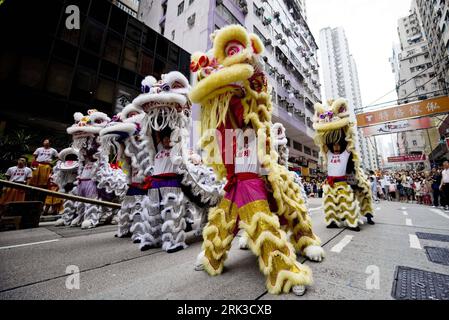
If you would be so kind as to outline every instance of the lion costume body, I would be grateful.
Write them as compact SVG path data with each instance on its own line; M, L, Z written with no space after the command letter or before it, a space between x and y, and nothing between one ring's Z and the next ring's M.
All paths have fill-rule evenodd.
M220 179L226 178L225 196L218 206L210 210L207 224L203 233L204 242L199 261L210 275L221 274L231 243L239 228L244 229L248 236L248 246L259 259L259 266L267 279L266 284L269 292L273 294L300 290L312 282L311 269L297 262L295 250L314 260L320 261L324 253L321 247L319 238L313 233L310 218L299 186L294 182L294 178L284 165L279 164L279 155L274 148L271 117L272 107L266 76L263 72L258 60L264 48L259 38L253 34L248 34L242 26L231 25L216 32L213 36L213 49L206 54L198 52L192 56L191 70L197 73L198 82L189 95L193 103L200 103L202 110L201 121L202 137L200 142L205 154L205 162L212 167ZM291 232L291 238L287 239L286 230Z
M324 158L324 165L328 167L329 176L326 184L323 189L324 193L324 203L325 219L328 226L336 226L341 227L346 225L351 228L356 228L363 223L360 216L366 216L370 222L373 215L372 197L370 185L360 165L360 156L356 149L356 138L354 130L354 124L350 122L347 103L343 98L330 102L330 106L327 108L320 104L315 104L315 111L314 128L316 131L315 143L319 146L321 154ZM342 154L333 154L332 147L335 143L342 147ZM343 166L340 168L335 170L337 166ZM339 172L341 173L331 174L333 172Z
M220 198L222 183L218 182L213 171L200 163L188 149L191 104L187 96L190 86L185 76L178 72L170 72L157 81L154 77L148 76L142 82L142 93L118 115L118 119L100 132L105 149L110 150L112 145L116 145L119 160L123 160L124 168L128 175L129 190L119 214L119 229L118 236L124 236L131 231L133 240L140 243L140 249L162 246L166 252L175 252L186 247L186 232L192 230L195 220L204 220L209 207L216 205ZM169 135L170 148L162 147L162 134ZM200 221L198 228L203 226Z

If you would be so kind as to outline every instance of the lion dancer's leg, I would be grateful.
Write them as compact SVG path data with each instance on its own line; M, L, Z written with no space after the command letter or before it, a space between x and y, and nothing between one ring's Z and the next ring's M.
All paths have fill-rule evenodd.
M161 245L161 232L162 220L160 206L161 199L158 187L148 190L147 195L143 198L142 205L143 210L141 214L134 216L133 223L134 228L141 230L133 232L133 242L140 242L140 250L144 251Z
M77 208L78 202L71 200L65 200L63 206L63 210L61 218L57 220L55 226L70 226L73 220L76 218L77 214ZM75 195L76 195L76 188L75 188L68 194Z
M241 221L239 226L244 229L247 235L248 246L259 259L259 265L261 270L267 278L267 289L271 294L288 293L292 288L296 294L303 294L306 286L312 284L312 277L310 269L306 266L302 265L296 261L296 257L295 250L288 240L285 232L281 228L278 216L271 212L269 205L265 186L265 182L262 179L258 178L244 181L239 181L235 201Z
M132 209L134 205L134 196L130 196L126 195L122 203L121 208L118 213L117 215L118 221L118 230L116 235L114 236L121 238L129 237L131 234L131 225L132 219L131 221L130 216Z
M355 191L355 196L359 203L360 207L360 215L366 217L368 222L368 224L373 225L375 224L373 220L374 216L373 214L374 212L372 200L371 190L367 183L366 184L362 184L362 187L357 187Z
M80 220L76 219L78 224L83 218L81 225L81 229L86 229L95 227L99 224L100 216L101 211L100 206L91 204L84 203L83 208L83 217L79 216ZM96 183L90 179L80 180L78 186L78 190L79 196L88 198L93 199L98 199L98 193ZM80 212L81 210L77 211Z
M162 200L161 203L161 215L163 220L162 231L162 248L169 253L176 252L187 247L185 240L185 230L187 225L185 216L184 195L180 187L164 187L160 188L160 192Z
M223 270L224 263L227 257L227 252L230 250L232 241L235 236L235 231L237 227L237 208L228 197L223 199L217 207L210 209L208 216L208 222L204 228L203 233L203 237L204 239L202 248L203 250L198 257L196 262L195 269L199 271L205 269L209 274L213 276L221 274Z
M355 231L359 231L359 208L357 200L351 186L345 182L337 182L332 185L326 184L324 187L325 196L324 203L325 218L328 228L341 227L344 225Z

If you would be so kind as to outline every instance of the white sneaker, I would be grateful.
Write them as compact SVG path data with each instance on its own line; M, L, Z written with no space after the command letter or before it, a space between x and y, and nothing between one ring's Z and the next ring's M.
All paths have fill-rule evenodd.
M203 271L205 270L203 262L205 254L204 250L203 252L202 250L199 255L197 257L194 268L195 271Z
M306 287L302 285L295 285L294 287L293 285L292 292L297 296L302 296L304 295L306 291Z

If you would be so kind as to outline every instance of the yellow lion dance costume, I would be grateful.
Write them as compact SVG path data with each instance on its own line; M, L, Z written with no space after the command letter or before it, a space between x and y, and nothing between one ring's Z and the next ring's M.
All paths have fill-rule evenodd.
M324 159L324 166L328 168L328 175L327 182L323 189L324 193L324 204L325 218L328 228L336 228L346 226L355 231L360 231L359 225L363 223L360 216L366 216L369 224L373 224L373 212L372 197L370 185L360 166L360 157L356 149L354 126L349 117L347 102L342 98L335 101L330 101L327 108L320 104L315 104L315 111L314 128L316 132L315 142L319 147Z
M202 136L200 143L205 153L204 161L212 167L220 179L226 178L228 183L225 188L226 194L220 204L209 212L208 223L203 232L203 251L200 255L197 267L203 268L211 275L221 275L232 242L239 228L244 229L248 236L248 246L259 259L260 268L267 279L266 284L269 292L273 294L286 293L292 291L298 295L303 295L306 286L312 284L312 274L309 268L297 262L295 250L315 261L321 261L324 255L319 238L313 233L310 218L299 186L295 184L293 175L283 166L278 163L278 154L275 149L271 131L272 124L271 119L272 107L267 79L259 62L260 55L264 49L262 42L255 34L249 34L242 26L232 25L215 32L212 36L213 48L209 53L196 53L192 55L191 71L197 73L198 82L189 95L192 101L202 106L201 122ZM236 163L244 157L255 159L264 170L264 174L250 164L243 169ZM245 144L241 149L237 142L243 131L243 137L249 132L256 133L252 138L249 134L249 143L253 143L252 149ZM285 232L292 233L289 240Z

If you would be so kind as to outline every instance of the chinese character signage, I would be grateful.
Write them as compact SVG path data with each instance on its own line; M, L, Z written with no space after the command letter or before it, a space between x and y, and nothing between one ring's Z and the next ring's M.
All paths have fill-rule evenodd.
M375 125L363 128L362 130L365 137L380 135L397 133L402 132L416 130L427 129L432 127L431 119L428 117L425 118L406 120Z
M388 162L391 163L404 163L419 162L423 162L427 160L427 159L426 155L404 155L402 156L388 157Z
M449 112L449 96L445 96L441 97L435 98L392 107L384 109L357 115L357 121L358 127L367 127L384 123L416 118Z

